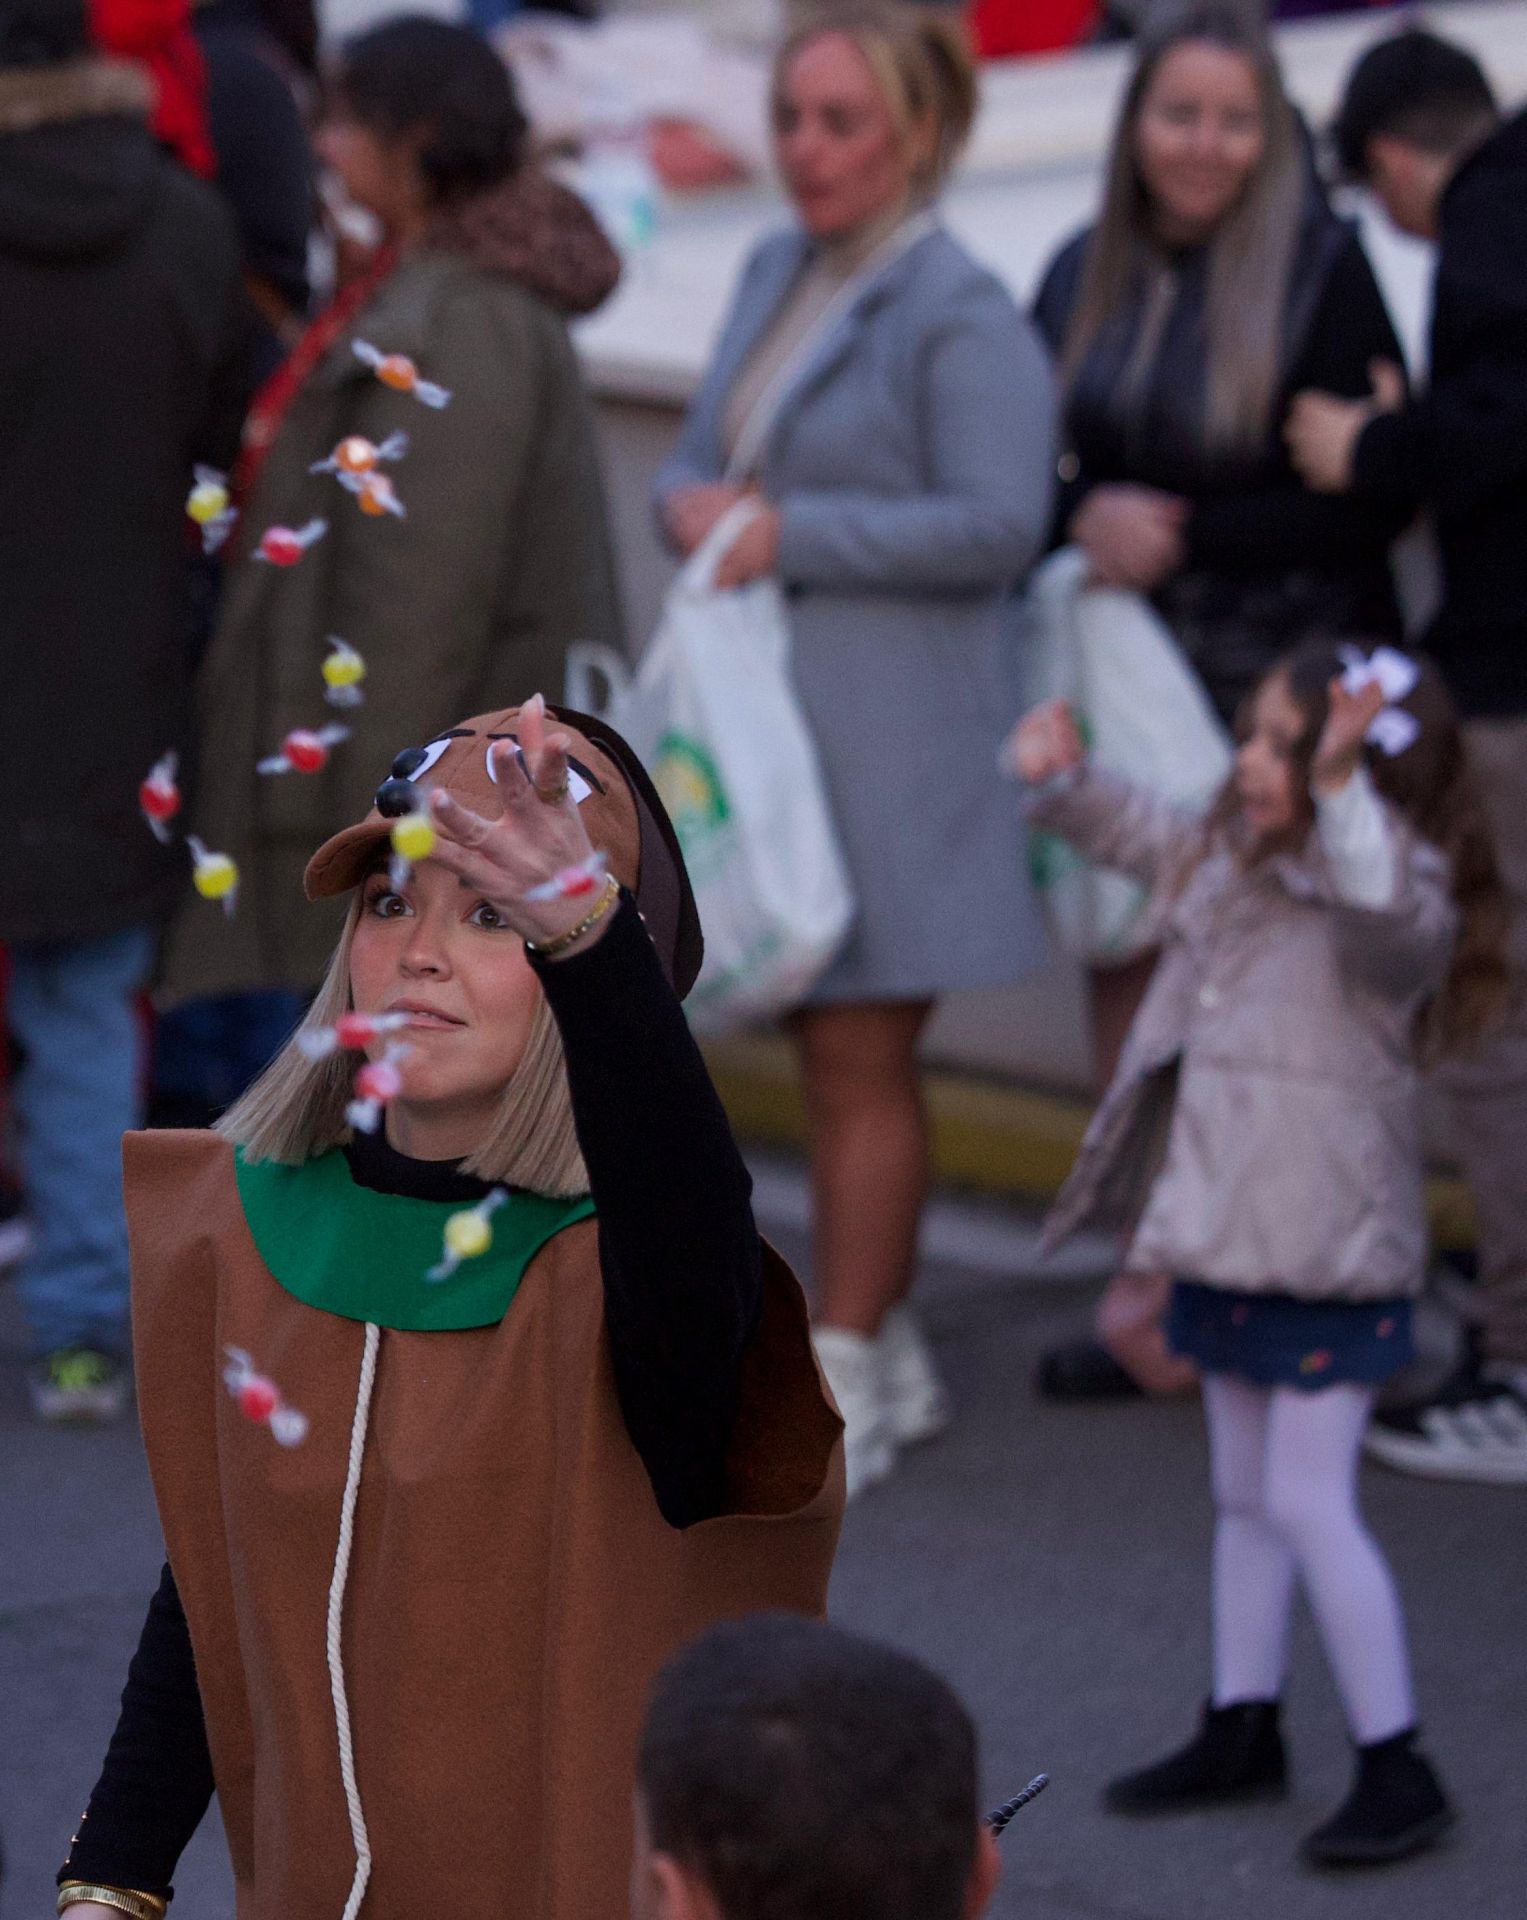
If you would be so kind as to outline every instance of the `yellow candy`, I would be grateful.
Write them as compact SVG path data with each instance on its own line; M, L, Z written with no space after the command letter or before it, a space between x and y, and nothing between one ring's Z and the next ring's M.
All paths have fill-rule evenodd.
M492 1243L493 1233L490 1223L474 1208L451 1215L444 1226L444 1240L448 1251L458 1259L478 1258L489 1249Z
M203 482L195 485L188 498L186 512L197 524L205 525L218 518L228 510L230 498L227 487L217 482Z
M436 831L429 817L421 811L397 818L391 829L391 842L394 852L408 861L417 862L428 858L436 844Z
M336 688L353 686L365 679L366 669L361 655L353 649L343 649L330 654L323 662L321 670L323 679L328 686Z
M224 899L238 886L239 877L237 865L230 857L222 854L210 854L197 861L193 875L193 883L199 895L208 900Z

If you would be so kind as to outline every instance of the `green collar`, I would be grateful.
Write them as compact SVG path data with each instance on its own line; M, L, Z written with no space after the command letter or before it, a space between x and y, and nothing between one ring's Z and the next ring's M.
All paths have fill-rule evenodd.
M505 1315L531 1260L558 1232L595 1212L591 1198L554 1199L517 1191L492 1215L492 1245L483 1255L463 1261L452 1276L437 1282L424 1276L442 1258L444 1225L460 1205L377 1192L355 1184L344 1154L336 1148L299 1166L246 1161L241 1148L236 1155L236 1176L244 1216L261 1259L280 1286L305 1304L341 1317L403 1331L459 1330L497 1324Z

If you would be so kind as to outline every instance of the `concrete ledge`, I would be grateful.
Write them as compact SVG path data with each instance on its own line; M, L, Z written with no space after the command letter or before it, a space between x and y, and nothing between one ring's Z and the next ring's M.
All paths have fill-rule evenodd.
M932 1123L935 1177L950 1186L1034 1204L1052 1199L1071 1166L1091 1112L1085 1101L1003 1079L932 1069L924 1079ZM750 1035L707 1044L705 1054L737 1135L748 1144L804 1149L804 1112L790 1043L775 1035ZM1441 1250L1460 1250L1472 1246L1472 1204L1462 1182L1448 1170L1437 1169L1427 1183L1433 1238Z

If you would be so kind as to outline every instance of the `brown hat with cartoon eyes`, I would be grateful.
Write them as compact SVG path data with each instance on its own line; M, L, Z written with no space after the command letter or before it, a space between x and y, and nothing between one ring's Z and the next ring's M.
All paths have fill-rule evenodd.
M569 709L547 707L548 716L571 737L569 778L591 845L605 857L612 875L633 895L677 995L684 998L698 974L704 951L698 913L675 831L652 782L631 747L605 722ZM388 841L393 820L420 809L428 792L442 790L487 819L500 818L504 809L488 760L493 742L518 739L519 707L469 718L423 746L406 748L397 755L366 819L333 835L313 855L303 876L307 896L313 900L346 892L361 882Z

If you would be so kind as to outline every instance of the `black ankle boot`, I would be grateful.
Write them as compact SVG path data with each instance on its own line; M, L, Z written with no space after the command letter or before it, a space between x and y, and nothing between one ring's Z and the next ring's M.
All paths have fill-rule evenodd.
M1324 1867L1360 1867L1397 1861L1434 1844L1457 1818L1430 1763L1413 1748L1417 1729L1410 1729L1383 1741L1358 1747L1356 1773L1352 1790L1335 1815L1306 1838L1302 1853L1311 1864Z
M1277 1701L1250 1701L1220 1707L1206 1706L1198 1735L1187 1746L1157 1764L1115 1780L1106 1789L1103 1802L1109 1811L1132 1816L1186 1811L1201 1807L1280 1796L1286 1791L1286 1763Z

